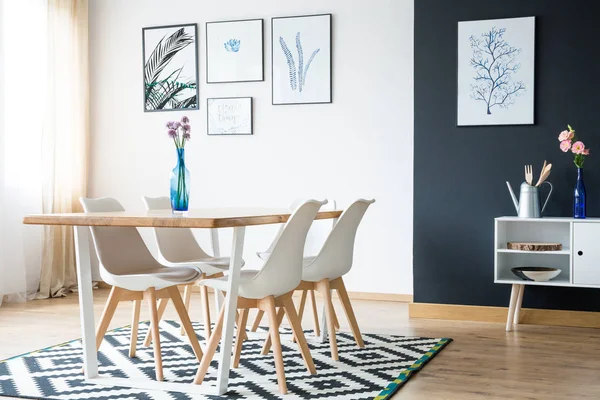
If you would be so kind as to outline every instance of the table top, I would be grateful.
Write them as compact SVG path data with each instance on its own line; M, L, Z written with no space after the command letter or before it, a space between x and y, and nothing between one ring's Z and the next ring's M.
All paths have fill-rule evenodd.
M184 215L175 215L169 210L134 212L130 211L116 212L40 214L24 216L23 224L40 225L100 226L139 227L201 228L218 228L244 226L274 224L286 222L291 215L290 210L279 208L233 208L215 208L191 209ZM329 219L338 218L341 214L342 210L332 210L318 212L316 219Z

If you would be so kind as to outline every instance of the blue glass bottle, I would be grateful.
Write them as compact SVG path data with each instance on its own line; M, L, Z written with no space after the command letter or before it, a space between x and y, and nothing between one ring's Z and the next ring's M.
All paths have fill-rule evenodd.
M573 216L575 218L582 219L586 219L586 194L585 187L583 179L583 168L577 168L577 179L574 191Z
M177 148L177 166L172 170L170 180L170 194L172 210L175 213L184 213L188 211L189 202L190 180L190 174L185 165L185 150L182 148Z

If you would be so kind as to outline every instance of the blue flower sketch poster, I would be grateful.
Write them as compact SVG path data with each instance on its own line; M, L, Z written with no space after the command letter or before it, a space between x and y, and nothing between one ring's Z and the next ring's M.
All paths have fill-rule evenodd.
M273 104L300 104L331 103L331 14L321 15L272 18L272 88Z
M458 81L457 104L457 122L458 126L481 125L522 125L534 123L534 64L535 42L535 17L458 22Z
M263 81L263 19L251 20L212 22L206 23L207 63L207 83Z

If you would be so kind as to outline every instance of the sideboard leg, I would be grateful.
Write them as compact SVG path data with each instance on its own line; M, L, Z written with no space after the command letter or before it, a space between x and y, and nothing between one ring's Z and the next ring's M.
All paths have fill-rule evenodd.
M515 309L514 320L514 325L518 325L520 321L520 313L522 305L524 292L525 288L525 285L519 285L519 289L518 296Z
M513 283L512 287L509 307L506 326L506 331L512 331L515 311L518 295L519 290L520 292L520 285L514 284Z

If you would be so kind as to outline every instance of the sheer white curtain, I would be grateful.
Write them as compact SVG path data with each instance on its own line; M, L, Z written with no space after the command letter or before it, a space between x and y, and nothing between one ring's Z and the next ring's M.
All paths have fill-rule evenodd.
M23 300L34 295L38 288L41 256L42 228L22 226L22 218L26 213L41 213L41 180L40 173L41 137L43 118L43 101L39 101L45 94L44 60L46 46L44 42L46 23L46 2L42 0L3 0L0 12L0 45L2 53L0 60L1 97L0 138L0 300Z
M43 229L39 227L22 225L22 217L29 213L78 211L78 197L85 195L87 173L88 107L87 42L87 0L0 0L0 77L0 147L0 300L22 300L28 297L46 298L62 295L76 284L72 229L57 227Z

